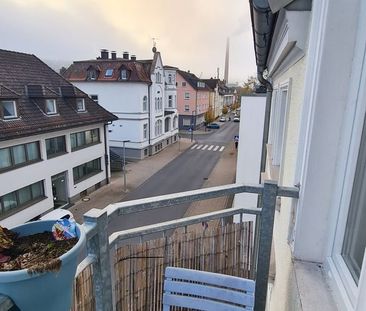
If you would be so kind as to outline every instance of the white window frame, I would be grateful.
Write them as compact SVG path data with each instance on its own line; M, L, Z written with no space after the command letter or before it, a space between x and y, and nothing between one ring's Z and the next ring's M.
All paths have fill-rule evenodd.
M52 115L57 114L57 110L56 101L55 99L46 99L45 102L45 113L48 115ZM49 110L49 104L51 104L51 106L52 110Z
M190 107L187 103L184 107L184 111L190 111Z
M76 101L76 107L78 112L85 112L86 108L85 110L85 102L84 98L77 98ZM81 106L78 105L81 104Z
M281 165L284 146L286 138L286 130L285 132L286 127L288 108L288 104L290 96L291 88L291 79L288 80L280 84L278 87L277 95L275 99L273 124L271 136L273 138L272 145L272 164L277 166Z
M120 75L121 80L127 80L127 70L126 69L122 69Z
M173 108L173 95L169 95L168 98L168 106L169 108Z
M189 100L190 98L190 92L185 92L184 94L184 98L185 100Z
M146 95L143 97L143 111L147 111L147 107L148 107L147 103L148 99Z
M148 124L146 123L144 124L143 125L143 139L147 139Z
M3 117L4 120L13 119L18 117L17 112L16 101L14 100L1 100L1 106ZM4 112L4 108L3 106L5 103L9 104L10 102L13 106L13 108L14 114L10 116L5 116Z

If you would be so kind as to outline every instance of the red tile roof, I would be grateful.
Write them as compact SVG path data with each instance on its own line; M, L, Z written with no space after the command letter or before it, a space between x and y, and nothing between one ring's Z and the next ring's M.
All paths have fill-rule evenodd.
M150 75L149 70L146 70L146 64L143 62L123 59L118 57L116 60L108 59L101 59L81 61L77 61L72 64L63 74L64 77L70 81L86 81L88 69L93 68L97 69L99 72L97 79L91 81L108 81L131 82L140 82L151 83ZM128 80L120 80L120 73L122 69L126 69L128 72ZM112 76L108 77L105 76L106 72L109 68L113 70Z
M117 119L118 118L97 104L84 93L62 77L54 71L34 55L3 50L0 49L0 99L12 99L16 100L18 118L7 120L0 119L0 141L48 132L61 130L90 124L103 123ZM57 111L56 115L48 115L43 112L45 98L52 98L56 99ZM75 97L84 97L86 110L85 112L77 112L75 102ZM29 96L30 85L38 85L42 91L42 96L36 94L32 97ZM61 87L65 87L73 90L74 94L74 98L62 96L61 91Z

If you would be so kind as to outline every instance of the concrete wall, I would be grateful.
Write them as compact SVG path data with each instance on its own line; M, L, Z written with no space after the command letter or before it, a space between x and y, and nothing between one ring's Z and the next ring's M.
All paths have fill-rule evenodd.
M242 183L256 184L260 183L260 166L262 150L263 131L266 97L261 96L257 97L243 96L241 99L241 103L242 113L240 123L240 129L238 133L239 137L236 176L236 183ZM233 202L233 206L248 207L256 207L257 203L258 195L256 194L242 193L244 194L236 194ZM255 218L251 215L243 215L244 220L255 220ZM235 221L239 221L239 216L235 216Z

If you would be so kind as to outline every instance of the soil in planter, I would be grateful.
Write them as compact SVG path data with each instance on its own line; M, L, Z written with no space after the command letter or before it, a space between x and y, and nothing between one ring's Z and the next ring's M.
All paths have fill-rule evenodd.
M42 233L19 237L16 236L12 238L14 244L10 249L4 249L1 253L5 256L9 256L11 259L4 263L0 263L0 271L9 271L27 269L29 273L40 273L48 271L58 271L61 266L61 260L57 257L59 257L71 249L77 242L79 238L73 238L66 240L54 240L52 232L44 232Z

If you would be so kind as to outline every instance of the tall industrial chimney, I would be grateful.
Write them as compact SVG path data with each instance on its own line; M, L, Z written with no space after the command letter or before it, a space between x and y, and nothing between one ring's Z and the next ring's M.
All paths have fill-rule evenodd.
M225 67L224 76L225 84L228 84L229 68L229 48L230 44L229 37L227 39L226 50L225 63Z

